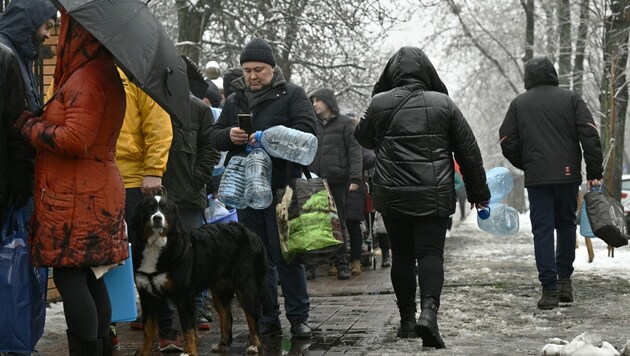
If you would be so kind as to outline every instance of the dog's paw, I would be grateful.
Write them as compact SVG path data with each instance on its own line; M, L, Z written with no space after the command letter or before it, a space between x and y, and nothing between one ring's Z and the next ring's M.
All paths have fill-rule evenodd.
M217 353L226 353L230 352L230 347L224 344L220 343L221 344L212 345L212 352Z
M247 355L258 354L259 352L258 347L254 345L249 345L246 349L245 351Z

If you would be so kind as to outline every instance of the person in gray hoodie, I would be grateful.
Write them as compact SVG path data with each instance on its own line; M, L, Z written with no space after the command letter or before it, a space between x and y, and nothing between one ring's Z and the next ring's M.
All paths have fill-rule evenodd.
M56 20L57 11L49 0L12 0L0 16L0 119L2 126L0 130L0 222L4 222L4 214L10 204L16 207L21 207L27 204L28 200L33 194L34 164L35 150L22 137L14 125L21 113L26 110L35 113L41 112L42 100L32 69L33 61L38 58L40 45L50 36L50 32Z
M362 158L361 147L354 137L354 123L350 117L339 113L339 106L332 90L325 88L314 90L309 96L318 119L317 124L318 150L315 157L308 170L327 180L336 205L339 218L341 222L344 238L347 243L348 237L345 213L348 192L357 190L362 181ZM336 275L340 279L349 279L346 242L345 242L331 258L333 264L328 275ZM360 258L352 262L355 275L360 274Z

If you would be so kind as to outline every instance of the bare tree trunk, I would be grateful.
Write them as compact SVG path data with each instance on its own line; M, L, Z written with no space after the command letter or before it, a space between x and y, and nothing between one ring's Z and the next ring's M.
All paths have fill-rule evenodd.
M612 143L615 147L611 151L609 161L604 173L605 184L616 199L620 198L625 125L628 96L627 79L625 72L628 60L628 46L629 36L628 29L630 25L630 0L612 1L611 8L611 15L605 19L604 40L604 57L605 69L603 73L600 100L603 116L601 122L601 136L604 153L608 152Z
M178 42L181 44L178 49L181 54L190 58L193 63L198 63L200 56L202 34L204 32L207 16L204 12L198 10L186 0L176 0L175 5L177 9L179 30L178 37Z
M542 1L542 8L544 9L545 17L545 31L547 35L545 39L546 40L545 47L546 56L555 64L555 57L557 46L557 36L555 22L555 8L553 5L556 1Z
M571 21L569 0L558 0L558 22L559 44L559 60L558 71L560 87L570 89L571 85L570 81L571 77L571 58L572 54L571 31Z
M526 63L533 58L534 52L533 53L535 27L534 16L534 10L535 0L521 0L521 4L524 9L526 17L525 40L525 53L523 58L523 62Z
M583 93L584 60L585 54L586 41L588 33L589 7L589 0L582 0L580 3L580 17L577 36L573 75L573 90L582 96Z

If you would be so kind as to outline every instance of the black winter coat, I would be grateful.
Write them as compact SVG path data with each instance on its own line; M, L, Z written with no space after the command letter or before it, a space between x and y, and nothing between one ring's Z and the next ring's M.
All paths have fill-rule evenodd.
M212 148L210 134L210 130L214 121L211 109L199 99L191 94L190 98L191 116L191 125L188 130L173 126L173 138L169 152L166 171L162 177L163 185L166 187L169 199L173 200L179 207L204 209L208 204L205 186L211 179L214 167L220 159L220 152Z
M375 155L373 151L361 147L363 170L364 174L363 179L359 186L359 189L352 191L348 191L346 202L346 220L362 221L365 217L365 207L368 190L367 179L368 181L367 171L373 168L375 163Z
M453 153L458 162L465 181L469 201L475 203L490 199L482 158L474 134L461 112L447 95L447 91L428 58L420 49L412 47L402 47L388 62L374 90L374 95L367 111L355 131L355 136L362 146L375 149L377 158L373 180L373 189L375 209L385 215L430 216L447 217L455 212L454 170ZM395 115L394 110L407 96L411 97ZM392 121L388 123L393 113Z
M230 128L238 126L237 113L252 113L252 127L254 131L263 130L276 125L281 125L316 135L316 122L314 110L306 94L302 88L294 84L286 82L279 71L276 71L270 90L255 103L249 103L244 93L246 86L244 78L233 81L232 86L235 91L227 98L220 116L211 129L211 141L214 147L220 151L228 151L225 162L226 166L233 155L246 155L245 149L247 145L234 145L229 136ZM272 157L272 188L284 188L288 183L287 176L296 178L302 174L297 164L289 175L286 168L287 160Z
M33 42L33 34L46 20L56 15L57 10L48 0L13 0L0 16L0 201L0 224L4 223L4 213L8 206L10 200L25 202L25 198L33 196L34 164L35 150L22 137L18 130L13 127L18 116L25 110L38 111L41 106L41 98L32 73L32 60L38 56L38 50ZM25 70L21 71L20 62Z
M581 97L575 92L558 87L558 78L552 63L547 58L535 58L527 63L525 69L525 86L528 90L514 99L510 105L499 131L503 155L517 168L524 170L526 187L553 184L579 183L582 179L581 171L582 149L586 163L586 175L589 180L602 178L602 156L600 140L592 115Z
M317 129L318 146L317 153L313 161L309 166L309 170L326 179L332 183L352 183L359 184L362 179L362 165L361 148L354 136L354 122L347 115L339 115L332 118L324 125L318 118Z

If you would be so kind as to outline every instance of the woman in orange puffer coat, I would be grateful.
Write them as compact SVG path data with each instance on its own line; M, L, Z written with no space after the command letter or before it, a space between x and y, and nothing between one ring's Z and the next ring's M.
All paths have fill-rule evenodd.
M61 26L54 79L55 96L43 115L39 117L24 112L15 127L21 128L22 135L36 148L34 210L31 235L32 259L35 266L52 266L54 281L63 299L69 346L71 355L111 355L111 343L108 339L111 310L107 289L103 281L91 267L108 266L124 260L128 255L128 244L124 229L124 188L121 176L115 163L115 146L125 113L125 94L111 54L97 40L62 9Z

